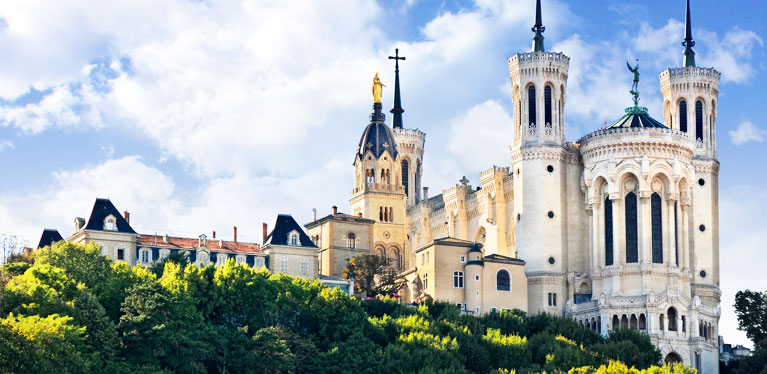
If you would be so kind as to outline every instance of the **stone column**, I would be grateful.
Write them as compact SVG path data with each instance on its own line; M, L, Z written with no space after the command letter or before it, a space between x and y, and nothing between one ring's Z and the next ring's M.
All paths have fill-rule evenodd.
M652 263L652 253L651 240L652 236L650 196L650 192L644 191L640 191L639 196L640 203L638 215L638 239L639 254L638 259L640 263Z
M599 268L600 264L599 262L601 250L601 245L600 234L602 231L600 225L600 218L599 220L601 206L600 201L596 200L591 204L591 208L590 232L592 240L591 241L591 269L594 271Z
M452 213L448 212L448 218L447 216L448 222L448 236L454 238L456 237L455 220L455 219Z
M667 199L667 218L664 223L663 227L665 233L666 231L668 240L666 240L667 245L663 246L667 249L668 259L667 263L677 266L679 266L676 250L675 225L675 210L676 196L669 196Z
M681 205L682 217L680 223L681 229L679 233L680 235L681 246L680 246L682 257L682 265L683 269L690 269L691 266L689 256L689 221L688 223L689 216L688 212L689 208L689 204L685 204L684 201Z
M612 194L610 198L613 203L612 209L613 221L613 264L625 264L625 243L625 229L624 225L625 217L625 213L623 201L622 197L613 197Z

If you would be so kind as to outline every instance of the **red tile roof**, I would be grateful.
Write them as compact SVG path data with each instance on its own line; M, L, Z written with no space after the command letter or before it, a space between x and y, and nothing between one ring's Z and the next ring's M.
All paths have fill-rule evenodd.
M164 248L193 249L198 247L199 239L197 238L167 237L167 242L165 242L164 237L159 235L149 235L141 234L138 238L138 245L149 245ZM221 241L217 239L207 239L207 246L210 250L231 252L249 254L263 254L257 243L238 242L228 241Z

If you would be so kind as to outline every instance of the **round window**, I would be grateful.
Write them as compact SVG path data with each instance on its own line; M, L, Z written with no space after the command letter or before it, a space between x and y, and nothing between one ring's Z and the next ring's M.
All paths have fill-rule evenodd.
M701 177L698 181L698 183L700 186L704 186L705 184L705 180L702 178Z
M703 232L707 229L706 228L705 225L700 225L699 228L700 231Z
M553 211L549 211L547 215L548 215L549 218L554 218L554 213Z
M553 264L552 265L555 263L555 259L553 257L549 257L548 260L549 264Z
M554 167L552 165L548 165L547 167L547 171L550 173L552 173L554 171Z
M700 272L700 276L701 278L705 278L707 276L707 272L706 274L705 270L701 270Z

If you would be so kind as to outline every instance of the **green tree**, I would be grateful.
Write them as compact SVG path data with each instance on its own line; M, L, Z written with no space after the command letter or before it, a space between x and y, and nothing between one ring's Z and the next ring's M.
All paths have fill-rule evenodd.
M64 270L50 265L36 265L26 270L22 275L14 277L6 286L0 297L0 313L5 314L12 312L19 314L45 316L56 313L63 314L72 314L72 303L77 295L77 285L66 274Z
M74 303L75 310L74 317L78 325L85 327L85 344L93 362L93 366L92 370L97 373L110 373L115 371L116 359L120 342L118 335L116 326L109 318L106 314L105 309L101 306L96 298L88 292L83 292Z
M374 255L360 255L351 258L343 272L343 276L348 279L353 277L355 281L356 291L360 293L364 292L370 297L381 295L395 294L401 289L404 284L405 280L399 277L397 270L392 267L389 260L385 257Z
M151 266L150 271L158 277L158 278L162 276L167 263L173 263L177 265L182 269L186 268L186 266L190 264L188 256L183 253L179 252L174 252L156 262Z
M748 338L753 342L756 349L767 349L767 291L763 292L745 290L736 292L735 303L735 311L738 318L739 325L738 329L745 332Z
M111 276L111 261L106 257L101 254L101 247L94 243L86 244L78 244L65 241L59 241L48 247L44 247L37 251L35 264L48 264L63 269L69 278L78 283L83 283L87 288L92 290L105 282L105 280Z
M643 369L659 363L662 358L662 354L651 342L649 336L645 333L626 328L611 330L605 343L597 344L594 348L595 351L600 353L610 359L619 360L627 365Z
M292 373L295 367L294 356L290 351L285 341L280 338L275 327L267 327L257 331L253 338L254 346L251 353L252 360L250 364L254 369L256 373L271 374L288 373Z

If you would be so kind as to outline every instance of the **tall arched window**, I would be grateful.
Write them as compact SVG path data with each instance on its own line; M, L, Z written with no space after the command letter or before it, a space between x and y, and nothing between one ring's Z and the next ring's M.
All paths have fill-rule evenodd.
M544 112L545 116L544 123L547 126L552 126L552 90L551 86L546 85L544 89Z
M637 198L635 192L630 192L626 195L625 202L625 211L626 243L626 263L638 263L638 242L637 219Z
M697 100L695 104L695 113L696 139L702 141L703 139L703 104L701 100Z
M662 202L660 195L654 192L651 196L651 209L652 231L652 263L663 263L662 221L662 210L661 206Z
M528 124L530 128L536 127L536 90L534 85L530 85L528 89Z
M510 276L508 272L508 271L502 269L498 271L496 278L497 284L497 290L504 291L510 291Z
M671 331L677 331L677 313L676 308L672 307L668 309L668 330Z
M407 160L403 160L401 164L402 172L402 183L404 187L406 195L407 196L409 196L409 185L408 187L409 177L408 172L409 168L409 164Z
M347 248L353 249L356 248L356 237L354 233L351 232L347 234Z
M454 271L453 274L453 284L454 288L463 288L464 286L464 275L462 271Z
M605 266L613 265L614 260L613 255L613 222L612 201L607 197L605 198L604 211L605 221L604 225L605 237Z
M687 132L687 106L686 101L682 100L679 104L679 117L680 131L685 132Z
M383 207L379 207L379 221L384 221L383 211Z
M389 210L389 222L393 222L394 215L393 214L393 207L390 207Z

